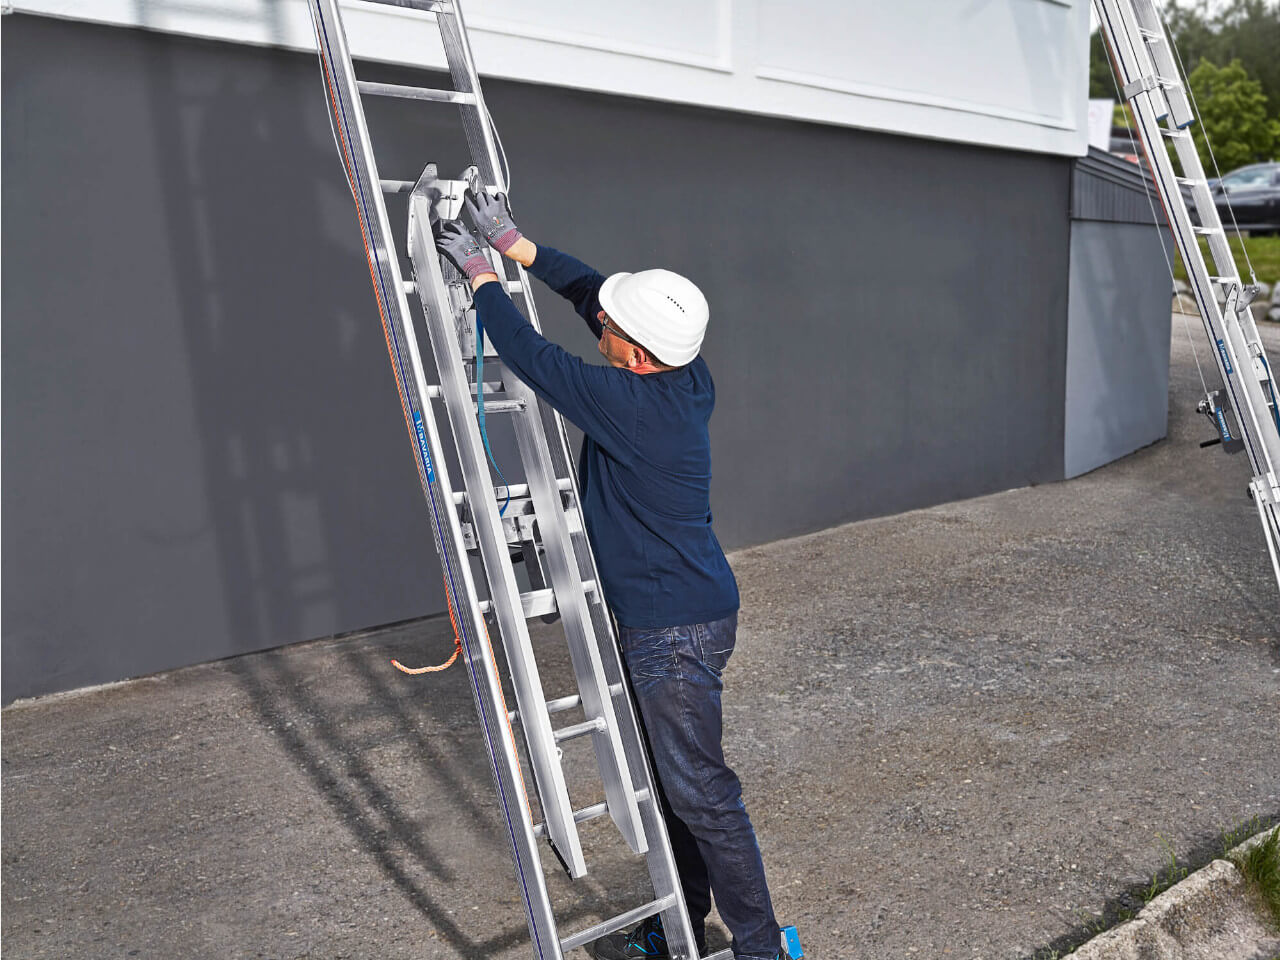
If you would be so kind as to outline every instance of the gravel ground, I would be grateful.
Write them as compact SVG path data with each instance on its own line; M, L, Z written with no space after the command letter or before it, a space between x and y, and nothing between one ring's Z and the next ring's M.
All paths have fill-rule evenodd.
M1082 478L847 526L734 554L744 600L738 649L727 671L726 740L760 836L780 919L799 924L809 957L845 960L924 957L1024 958L1083 941L1091 918L1122 903L1173 855L1194 867L1219 853L1218 832L1247 820L1280 818L1280 599L1245 488L1247 464L1195 446L1210 429L1192 410L1199 388L1182 327L1174 328L1170 439ZM526 958L530 952L469 696L461 671L410 679L390 670L387 660L426 661L451 649L448 624L440 619L224 661L101 689L17 704L3 712L3 950L12 958ZM573 930L609 913L606 890L639 899L641 881L607 824L585 824L592 874L571 886L550 866L564 926ZM548 631L543 676L556 676L561 658ZM575 800L592 801L590 784L575 786ZM1268 349L1280 355L1280 336L1267 329Z

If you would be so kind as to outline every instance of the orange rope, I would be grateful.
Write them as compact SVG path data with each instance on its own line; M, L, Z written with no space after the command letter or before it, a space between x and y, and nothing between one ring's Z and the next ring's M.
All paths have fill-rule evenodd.
M455 648L451 657L441 665L413 668L408 668L395 659L391 660L392 665L401 672L411 675L419 675L442 671L451 666L462 652L462 645L459 631L451 598L449 596L446 583L446 598L449 615L455 638Z
M391 659L391 663L397 670L410 675L418 675L443 671L452 665L461 653L461 640L455 637L455 650L449 659L440 665L411 668L405 666L395 659Z

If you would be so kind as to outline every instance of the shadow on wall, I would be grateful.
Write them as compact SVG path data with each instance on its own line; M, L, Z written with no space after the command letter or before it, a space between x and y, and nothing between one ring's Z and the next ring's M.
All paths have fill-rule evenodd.
M296 65L269 58L242 57L233 71L224 60L193 71L191 54L176 58L171 44L148 44L147 81L171 256L194 401L195 432L203 441L204 488L233 651L254 650L366 626L417 593L419 615L439 608L431 542L409 456L388 464L388 449L405 449L395 390L382 347L352 207L323 112L318 75L312 111L289 113L269 91L296 75ZM361 678L356 688L303 674L282 649L232 663L231 669L259 715L341 824L394 886L397 896L460 956L480 960L528 938L522 915L490 939L476 939L450 914L448 886L456 880L456 851L442 851L424 819L407 811L413 796L403 783L404 767L378 760L389 743L406 747L413 786L447 794L431 815L461 820L464 835L500 837L492 811L458 799L492 791L484 751L471 742L448 752L423 734L472 714L467 687L456 683L426 711L419 696L407 696L380 649L343 646L338 675ZM368 549L382 537L416 540L423 563L415 570L385 570ZM367 497L403 499L403 529L368 529L390 513L385 507L363 511ZM353 422L372 405L349 401L350 391L382 393L387 416L377 424ZM398 654L411 662L421 657L420 634ZM365 298L357 310L336 294L343 287ZM330 170L327 179L298 181L297 171ZM352 583L384 583L382 592L352 590ZM415 548L398 547L390 555L412 555Z
M387 370L354 215L322 107L318 70L312 110L289 110L294 101L277 93L298 75L295 64L248 54L228 63L224 50L201 71L201 59L162 42L148 44L147 78L171 257L190 370L197 434L204 440L205 485L233 652L253 650L431 612L441 608L431 564L434 554L409 462L386 462L391 443L404 444L394 385ZM382 568L369 546L399 537L417 542L423 563L412 570ZM362 510L362 503L391 497L404 501L403 528L387 528L385 508ZM384 396L387 417L376 424L363 421L371 405L350 401L353 391ZM299 177L313 169L331 172L327 178ZM355 310L347 290L366 297ZM417 595L421 602L405 610L404 597ZM397 549L392 555L414 555L414 549Z

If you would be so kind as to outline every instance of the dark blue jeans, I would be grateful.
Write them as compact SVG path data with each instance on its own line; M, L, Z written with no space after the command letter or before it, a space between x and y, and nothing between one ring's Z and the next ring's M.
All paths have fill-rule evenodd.
M779 955L780 939L754 831L743 804L739 779L726 763L722 749L722 673L735 645L737 614L713 622L664 628L642 629L620 626L620 641L653 756L666 823L695 935L701 940L713 893L721 916L731 932L734 955L741 960L773 960Z

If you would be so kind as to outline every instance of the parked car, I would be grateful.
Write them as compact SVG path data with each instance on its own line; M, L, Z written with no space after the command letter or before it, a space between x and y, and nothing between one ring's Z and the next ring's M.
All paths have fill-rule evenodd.
M1208 184L1223 223L1230 229L1234 211L1234 219L1239 228L1254 233L1280 233L1280 161L1249 165L1228 173L1219 180L1211 179Z

